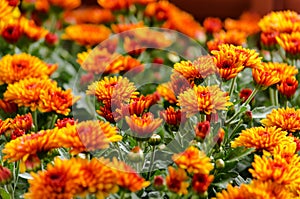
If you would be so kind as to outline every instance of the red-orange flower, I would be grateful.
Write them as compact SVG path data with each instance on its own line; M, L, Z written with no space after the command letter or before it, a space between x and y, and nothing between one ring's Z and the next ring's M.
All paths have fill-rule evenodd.
M6 101L7 100L0 99L0 109L4 111L6 113L15 113L17 110L18 109L17 104Z
M252 70L252 74L253 78L256 83L264 88L266 88L275 84L279 83L280 81L279 75L277 71L272 69L273 68L269 65L265 64L258 68L253 68Z
M280 93L288 98L290 98L295 94L298 87L298 80L293 76L289 77L288 77L280 82L281 83L277 85L277 88Z
M203 23L203 26L206 32L209 33L214 33L219 32L222 28L222 22L219 18L213 17L209 17L205 18L205 19Z
M179 195L186 195L188 192L187 187L188 189L189 183L187 182L188 178L188 177L184 169L178 168L177 170L174 168L170 166L168 168L169 175L166 178L166 183L169 190L178 194Z
M226 106L230 106L232 102L229 102L229 97L225 92L221 91L219 87L216 85L204 87L205 86L198 85L200 86L194 86L194 88L189 89L181 94L180 94L178 98L178 102L181 107L182 113L186 113L187 117L189 117L199 112L202 113L208 114L215 113L219 110L227 110Z
M134 136L141 138L149 138L154 132L161 124L162 123L162 119L158 118L154 119L154 115L150 112L146 112L148 113L144 113L141 117L139 117L135 115L129 116L131 117L126 116L125 119L128 125L133 133L133 137Z
M44 38L48 33L49 31L43 28L44 27L37 26L33 20L29 20L26 18L22 16L21 17L19 20L19 23L21 27L21 28L25 35L31 39L36 40Z
M83 24L79 24L77 25L72 25L68 26L65 30L65 32L62 36L62 38L68 40L72 40L80 44L80 45L84 45L91 46L96 45L108 38L111 32L107 27L103 25Z
M180 168L185 169L190 173L199 174L209 174L212 169L213 169L213 165L210 162L210 160L203 151L201 151L197 148L193 146L188 147L184 152L178 154L174 154L172 157L173 160Z
M192 181L192 185L193 189L194 190L198 193L203 193L207 190L214 178L214 176L213 175L203 174L194 174Z
M197 123L197 125L195 127L195 133L197 138L204 139L210 132L210 122L206 120L207 121Z
M285 50L288 55L293 56L299 56L300 52L300 46L299 48L300 40L300 33L298 32L293 32L290 34L286 33L282 33L278 36L276 38L277 41L280 46Z
M186 119L185 114L181 112L181 110L180 109L176 110L171 106L170 106L165 110L160 112L160 115L168 125L174 126L177 127L180 125L185 123Z
M159 85L158 85L156 89L157 93L166 100L170 103L176 103L177 99L172 89L172 85L169 83L164 83Z
M112 29L114 33L120 33L126 31L132 30L137 28L141 28L145 27L143 22L141 20L140 22L134 23L127 23L113 24L111 25L111 29Z
M127 8L134 3L134 0L109 0L111 1L103 0L97 0L98 4L102 7L106 9L113 10L117 10Z

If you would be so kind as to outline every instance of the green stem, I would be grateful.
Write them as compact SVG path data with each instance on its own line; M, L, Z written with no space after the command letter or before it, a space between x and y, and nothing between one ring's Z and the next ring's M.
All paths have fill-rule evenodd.
M231 97L233 93L234 88L236 83L237 77L234 77L231 81L231 83L229 91L229 96L231 99Z
M34 125L34 131L37 132L38 130L38 126L37 113L39 111L35 110L32 114Z
M236 132L243 122L243 120L241 119L232 131L232 132L229 136L229 140L230 140L234 137Z
M274 107L275 103L274 94L274 89L273 88L269 88L269 94L272 106L273 105Z
M121 151L118 143L114 143L115 147L117 148L118 152L120 155L121 160L124 161L125 161L123 156L122 151Z
M152 165L154 161L155 153L155 146L152 146L152 152L150 162L149 168L147 176L147 178L145 179L149 180L152 168L153 168Z
M276 88L274 91L275 105L275 106L279 107L279 100L278 95L278 91Z
M120 198L121 199L125 199L125 191L121 191Z
M52 114L51 121L48 127L48 129L50 129L54 128L55 123L58 117L56 114Z
M231 118L226 121L225 120L225 125L230 123L240 115L242 111L241 112L241 108L246 107L255 96L260 89L260 86L256 86L249 97L248 98L245 102L245 103L242 104L239 111L236 112Z

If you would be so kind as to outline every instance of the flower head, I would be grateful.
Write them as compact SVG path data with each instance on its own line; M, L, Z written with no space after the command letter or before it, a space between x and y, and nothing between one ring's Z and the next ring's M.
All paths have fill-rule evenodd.
M213 165L210 163L210 159L207 157L205 153L201 151L197 148L193 146L191 146L188 148L183 152L178 154L174 154L172 157L173 160L180 168L185 169L190 173L199 174L209 174L209 172L213 169Z
M214 178L214 176L213 175L203 174L194 174L192 181L192 185L193 189L194 190L198 193L203 193L207 190Z
M172 86L170 82L166 83L164 83L157 86L156 90L158 94L170 103L174 104L175 102L176 104L177 99L175 94L172 89Z
M175 111L174 107L170 106L165 110L160 112L160 115L168 125L175 126L177 127L182 124L185 123L186 119L185 114L181 112L181 110L180 109L176 110Z
M264 126L268 127L272 127L280 128L283 130L290 132L295 132L300 130L300 109L295 110L295 108L290 108L289 107L285 108L273 109L272 112L267 115L266 118L261 120L261 122Z
M11 102L5 101L7 100L0 99L0 109L6 113L14 113L16 112L18 108L17 104Z
M298 80L293 76L289 77L288 77L280 82L281 83L277 85L277 88L280 93L285 96L289 99L295 94L298 87Z
M189 183L187 182L188 178L188 177L184 169L178 168L177 170L174 168L170 166L168 168L169 175L166 178L166 183L169 190L176 193L180 195L186 195L188 192L187 187L188 189Z
M264 88L266 88L275 84L279 83L280 81L279 75L277 71L273 69L270 65L265 64L258 68L253 68L252 71L253 78L256 83Z
M1 185L5 185L9 183L12 179L12 175L10 169L9 169L6 167L4 167L0 165L0 183Z
M226 106L232 105L229 101L229 97L225 92L221 91L219 87L216 85L204 87L205 86L198 85L200 86L194 86L194 88L188 90L179 95L178 100L178 102L181 107L183 113L186 113L187 117L189 117L199 112L202 113L208 114L215 113L219 110L227 110Z
M50 75L49 71L54 72L53 70L51 71L46 63L45 63L38 58L25 53L20 53L22 54L9 55L5 55L0 61L0 74L1 72L0 82L8 84L14 83L26 78L34 77L38 78L42 77L46 77ZM54 67L56 66L58 65L54 65Z
M102 7L106 9L113 10L117 10L127 8L132 4L134 3L134 0L114 0L110 1L102 0L97 0L98 4Z
M135 136L141 138L149 138L154 132L161 124L162 123L162 119L158 118L154 119L154 115L150 112L146 112L148 113L144 113L141 117L139 117L135 115L129 116L131 117L126 116L125 119L127 123L134 135Z
M110 31L106 26L102 25L83 24L80 24L76 25L72 25L68 26L65 30L65 32L62 36L63 39L75 41L81 45L85 45L90 46L96 45L108 38L111 32Z
M254 148L257 150L265 150L271 152L273 152L275 148L276 147L280 144L285 144L292 143L293 141L294 140L287 136L287 132L282 130L275 127L255 127L244 130L242 130L242 132L231 144L232 147L244 146L248 148Z
M35 22L32 20L30 20L23 16L21 16L19 20L19 23L21 27L22 32L29 38L34 40L38 40L43 38L47 35L49 31L43 28L44 27L37 26Z
M294 57L298 57L300 53L299 42L300 44L300 33L298 32L293 32L289 34L287 33L282 33L277 36L276 39L279 45L285 50L288 55ZM300 26L300 21L299 24Z
M209 33L215 33L219 32L222 28L222 21L218 18L212 17L208 17L204 19L203 26L206 32Z
M195 133L197 138L204 139L210 132L210 122L206 120L207 121L197 123L197 125L195 127Z

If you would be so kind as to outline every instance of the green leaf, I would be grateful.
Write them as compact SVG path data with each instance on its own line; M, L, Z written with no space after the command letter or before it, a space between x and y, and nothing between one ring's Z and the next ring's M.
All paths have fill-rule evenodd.
M237 148L231 148L227 156L226 155L226 159L225 163L228 163L238 161L244 158L256 150L253 148L249 148L239 147Z
M214 183L212 183L212 185L219 187L223 189L227 188L227 186L228 184L233 182L234 178L238 177L239 175L238 173L234 171L229 171L231 172L221 173L217 174L215 177Z
M6 189L0 188L0 195L2 199L10 199L10 194L5 190Z
M252 118L255 119L260 119L265 118L267 114L268 114L274 109L276 109L276 106L271 106L267 107L264 106L260 107L255 107L252 111Z

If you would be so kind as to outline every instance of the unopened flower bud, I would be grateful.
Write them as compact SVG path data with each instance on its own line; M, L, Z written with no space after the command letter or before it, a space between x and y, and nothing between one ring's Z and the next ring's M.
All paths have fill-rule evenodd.
M143 152L140 147L137 146L133 148L128 154L128 159L133 162L138 162L143 161L144 157L144 156Z
M0 167L0 185L4 185L9 183L12 179L12 175L10 170L8 168L1 166Z
M251 111L247 111L243 114L242 118L245 123L248 123L252 121L252 112Z
M50 45L55 45L58 41L58 36L55 34L49 32L45 37L45 42Z
M155 176L154 179L153 185L154 183L154 187L156 190L160 190L163 189L164 185L164 178L161 176Z
M221 159L217 159L215 163L217 169L223 169L225 166L225 162Z
M157 134L153 134L150 138L148 142L149 142L149 144L153 146L158 145L161 141L161 136Z

